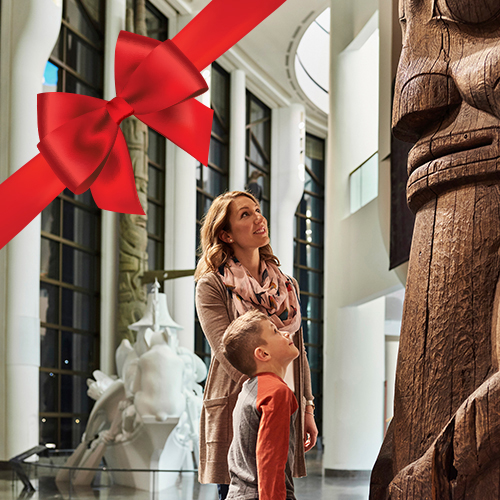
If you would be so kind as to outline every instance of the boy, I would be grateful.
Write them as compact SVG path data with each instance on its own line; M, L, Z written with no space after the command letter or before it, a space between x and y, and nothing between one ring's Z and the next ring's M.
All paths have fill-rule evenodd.
M300 354L287 332L280 332L267 316L259 311L253 310L244 314L231 323L222 339L224 355L233 366L251 378L243 383L233 414L233 438L228 455L228 462L231 479L227 500L244 500L248 499L271 500L295 500L292 473L294 450L294 423L298 406L295 395L283 381L287 366Z

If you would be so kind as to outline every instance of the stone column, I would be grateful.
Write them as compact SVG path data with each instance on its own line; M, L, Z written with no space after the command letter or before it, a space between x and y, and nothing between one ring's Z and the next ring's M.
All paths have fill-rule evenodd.
M293 232L295 220L295 211L304 191L305 167L305 107L300 104L293 104L286 108L273 109L272 113L271 184L271 222L270 231L271 243L274 252L280 259L283 271L288 274L293 275Z
M182 149L167 141L165 228L165 269L179 270L194 269L196 261L196 173L199 163L191 156ZM164 281L164 287L167 297L169 311L173 319L185 328L179 332L179 344L194 351L195 289L193 276ZM177 17L176 26L178 32L194 17L194 13ZM200 102L210 107L210 90L197 98ZM200 72L210 87L211 65ZM174 36L172 31L170 38Z
M246 135L245 131L246 123L246 99L245 72L241 70L237 69L231 72L230 77L230 138L229 161L229 190L243 190L247 180L246 177L245 152L246 144Z
M167 269L181 270L186 269L194 269L195 265L196 243L196 170L198 163L192 156L171 143L169 147L173 150L168 156L173 164L167 165L167 192L166 209L168 215L166 229L165 260ZM193 277L189 276L165 282L165 289L168 298L169 308L172 318L185 328L179 334L179 344L194 351L194 320L195 316L194 295L194 284Z
M8 459L38 444L39 426L38 421L39 401L40 329L39 300L40 253L40 215L6 246L6 303L5 346L6 350L5 421L5 446L1 458ZM62 0L18 0L9 2L4 0L2 7L2 72L7 71L10 76L7 88L2 88L2 99L10 102L9 114L2 114L2 122L8 130L8 174L12 174L38 153L36 146L38 142L36 95L42 91L42 80L46 63L57 39L61 24ZM7 80L2 75L2 84Z
M115 373L114 359L115 349L115 333L117 329L118 287L118 213L103 210L101 218L102 225L101 236L101 305L100 330L101 334L100 343L100 369L108 374ZM120 30L125 29L126 0L107 0L106 6L105 46L104 51L104 99L109 100L116 96L114 74L114 58L116 43Z
M379 63L378 15L374 14L353 40L359 18L354 4L334 0L332 4L331 31L330 60L330 98L328 160L325 183L325 236L324 319L326 327L324 334L324 380L329 382L325 388L323 430L325 449L323 464L326 474L343 474L347 471L366 471L371 468L383 435L385 357L385 310L383 297L401 286L394 272L388 272L388 257L382 234L378 204L380 196L351 215L349 208L349 175L379 148L379 101L378 97Z

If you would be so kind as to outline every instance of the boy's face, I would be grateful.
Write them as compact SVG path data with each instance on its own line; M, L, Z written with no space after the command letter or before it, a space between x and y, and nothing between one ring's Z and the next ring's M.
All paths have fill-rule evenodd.
M300 354L297 348L294 344L288 333L279 331L275 325L270 320L262 320L261 339L267 343L261 347L270 355L272 360L282 366L285 367Z

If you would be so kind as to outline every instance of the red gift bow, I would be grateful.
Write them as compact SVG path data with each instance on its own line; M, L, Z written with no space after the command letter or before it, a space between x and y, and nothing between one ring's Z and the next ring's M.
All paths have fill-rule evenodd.
M18 170L0 185L0 249L4 246L53 200L66 186L78 195L90 187L97 205L101 208L118 212L144 214L136 191L133 171L126 143L119 127L121 121L132 114L202 162L207 164L213 112L193 98L207 90L206 84L199 71L210 64L232 46L281 5L286 0L212 0L174 39L163 42L121 31L116 47L115 62L116 97L110 101L70 93L47 93L38 95L39 154Z

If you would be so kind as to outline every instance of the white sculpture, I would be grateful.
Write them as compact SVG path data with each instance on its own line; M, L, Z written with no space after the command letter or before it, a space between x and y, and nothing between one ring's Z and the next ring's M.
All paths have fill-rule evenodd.
M151 415L160 421L165 421L169 416L182 414L186 405L183 383L184 360L166 343L151 346L149 350L139 356L134 381L134 404L140 416ZM148 328L147 332L153 331Z
M137 338L133 347L128 340L123 340L116 351L116 361L118 378L109 376L99 371L94 372L95 381L88 379L88 395L96 400L80 445L67 461L66 465L88 468L97 468L104 454L109 469L192 470L199 459L198 427L202 403L202 389L199 383L205 379L208 370L202 360L191 351L178 345L177 331L183 328L173 321L169 314L165 295L158 293L159 286L156 281L153 292L149 294L146 312L143 318L128 328L137 331ZM178 473L113 472L113 478L116 483L140 489L160 491L175 484ZM72 477L73 485L91 484L95 471L77 471ZM69 473L62 469L55 478L59 482L69 481Z

